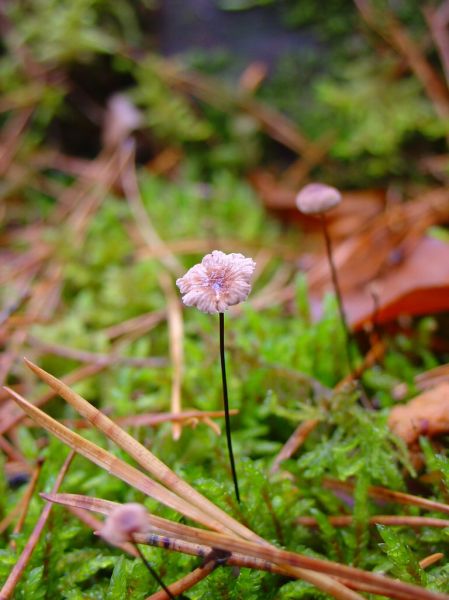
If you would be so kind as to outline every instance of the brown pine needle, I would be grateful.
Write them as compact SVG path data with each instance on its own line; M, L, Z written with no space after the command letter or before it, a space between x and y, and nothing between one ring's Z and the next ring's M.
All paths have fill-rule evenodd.
M48 502L43 509L34 529L23 550L17 562L10 573L0 592L0 600L8 600L11 596L19 580L29 561L47 521L52 507L52 503ZM51 492L56 494L61 484L74 456L74 452L72 450L66 459L59 472Z
M0 433L0 448L9 459L16 462L24 464L28 469L28 464L25 458L17 448L12 444L4 437Z
M27 365L50 385L81 414L92 422L111 439L122 448L142 466L151 472L168 487L186 497L179 506L179 497L163 489L156 488L160 498L162 491L170 496L165 496L165 504L173 507L176 500L176 510L214 530L234 533L244 538L252 540L267 547L271 547L266 541L221 510L181 479L149 451L94 407L60 381L27 360ZM10 390L16 401L28 415L70 446L86 456L95 463L148 495L150 488L154 495L156 483L145 477L142 473L119 460L66 428L18 395ZM310 572L304 569L288 567L292 576L298 576L341 600L360 600L359 596L335 580L322 574Z
M196 544L244 555L283 567L289 565L328 574L351 582L354 587L368 588L386 596L408 600L413 597L419 600L448 600L449 596L437 593L374 573L367 572L356 568L283 550L273 547L268 547L214 532L205 531L168 520L151 514L148 518L149 526L149 533L135 534L136 542L141 543L154 543L153 536L165 536L170 539L175 538L191 544ZM48 500L64 504L75 505L86 509L108 514L118 503L71 494L47 494L43 496ZM168 547L169 539L165 545Z
M0 410L0 434L3 434L20 423L26 416L22 411L18 410L14 403L2 403ZM96 374L105 369L107 365L86 365L71 372L62 379L68 385L72 385ZM44 405L58 393L52 390L40 396L34 403L35 407L40 407ZM12 408L16 410L11 410Z
M449 527L449 520L429 517L401 515L377 515L369 518L369 524L379 524L391 526L426 527L444 528ZM351 525L353 521L353 515L329 516L328 519L329 523L335 527L343 527ZM318 526L318 520L314 517L303 516L297 518L297 523L304 526L313 527Z
M138 231L143 241L151 251L156 250L162 250L164 254L161 258L161 261L167 269L177 277L181 275L184 269L175 255L167 250L166 244L153 225L142 201L135 168L134 160L126 160L126 165L121 174L121 181L125 195L136 223ZM131 147L131 152L133 158L134 156L134 147ZM132 139L127 141L132 143Z
M36 348L40 354L49 354L63 357L83 363L98 364L107 366L114 365L122 365L146 368L154 368L165 367L167 364L165 357L150 357L146 358L122 356L112 352L109 354L92 352L69 347L63 345L46 342L32 336L28 336L28 341L31 346Z
M442 553L435 553L426 557L419 562L420 568L424 569L432 565L437 562L443 558L444 558L444 554Z
M161 310L153 311L134 317L110 326L103 330L103 334L109 339L113 339L128 335L132 335L143 330L143 331L147 332L154 328L166 318L166 311L162 308Z
M23 498L22 499L22 500L12 508L10 512L0 521L0 534L2 534L9 526L20 512L22 508Z
M176 596L182 594L207 577L216 567L216 559L212 559L207 561L201 566L195 569L190 573L173 583L167 586L171 593ZM167 600L168 596L164 590L159 590L159 591L146 598L146 600Z
M175 510L181 514L213 529L220 530L226 529L220 523L207 515L158 483L154 481L135 468L67 428L35 407L14 391L7 388L14 399L26 413L43 427L80 454L87 458L97 465L149 496Z
M235 552L226 560L226 565L257 569L296 578L304 578L320 589L341 600L363 600L360 596L336 581L319 573L291 567L287 565L277 565L265 559ZM213 544L208 545L181 539L175 534L170 533L176 524L150 514L149 519L153 533L145 534L135 534L136 542L197 556L205 559L210 554ZM108 515L119 503L75 494L40 494L46 499L70 507L74 506ZM195 539L195 531L202 531L191 527L180 526L185 530L192 532L191 536ZM360 585L364 590L366 586Z
M220 430L215 429L216 424L213 421L213 427L208 421L213 418L224 418L224 411L211 411L187 410L177 414L169 413L147 413L115 418L114 422L122 427L153 427L168 422L184 422L187 426L190 421L203 422L209 425L219 436ZM70 424L75 429L84 429L93 427L93 424L84 420L78 420L68 419L59 421L66 425ZM239 409L231 409L229 414L236 415L239 413ZM26 425L32 427L37 425L31 420L27 420Z
M13 530L13 535L18 534L21 530L25 521L28 511L30 502L35 490L38 478L40 474L43 462L44 461L38 461L36 466L33 472L31 479L27 488L24 494L20 504L21 508L19 517L15 526ZM10 546L15 549L16 547L16 542L13 537L10 542Z
M406 505L412 505L417 506L425 510L437 511L449 514L449 505L410 494L394 491L378 486L371 486L368 490L369 496L384 501L393 502ZM351 482L344 482L329 478L323 479L323 484L326 488L334 490L339 490L352 493L354 486Z
M281 463L285 460L289 459L302 445L310 433L314 430L318 423L318 419L311 419L303 422L296 428L287 441L281 449L277 456L276 456L270 471L272 474L278 471Z
M109 438L132 457L136 462L173 492L179 494L187 503L196 506L204 517L200 522L207 526L220 531L233 531L237 534L257 541L263 541L257 535L221 510L180 478L151 452L88 402L62 382L25 358L26 365L32 370L70 404L85 418L91 422ZM215 525L206 525L205 520L207 516L209 523L213 519Z
M177 294L174 289L173 284L169 276L163 271L159 276L159 281L166 298L167 306L167 316L169 332L170 354L172 366L171 407L172 414L179 414L181 411L181 397L182 379L184 367L184 356L183 347L184 329L181 305ZM172 426L173 439L178 441L182 432L182 423L175 422Z

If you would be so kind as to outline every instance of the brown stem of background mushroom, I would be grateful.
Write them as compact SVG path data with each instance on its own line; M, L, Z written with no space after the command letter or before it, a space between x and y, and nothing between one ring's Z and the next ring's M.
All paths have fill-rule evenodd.
M319 214L325 243L327 257L331 273L332 283L337 301L340 318L344 330L345 340L345 346L349 370L353 372L353 363L351 351L351 345L352 335L349 328L345 312L341 290L338 279L337 270L333 258L331 237L330 237L325 214Z
M349 370L353 372L353 364L351 350L351 344L352 336L349 328L344 310L341 289L339 285L336 267L333 258L331 238L328 231L325 213L340 204L342 197L340 192L336 188L320 183L310 183L303 188L298 194L296 198L296 203L297 207L302 213L314 215L319 217L321 223L325 241L327 256L331 272L331 276L334 289L337 300L341 322L344 330L346 351Z

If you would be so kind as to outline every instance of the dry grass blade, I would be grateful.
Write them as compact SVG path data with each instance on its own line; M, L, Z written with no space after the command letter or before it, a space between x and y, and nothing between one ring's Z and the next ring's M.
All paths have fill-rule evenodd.
M47 503L43 510L33 531L23 551L18 560L0 591L0 600L7 600L13 592L22 574L26 567L37 544L43 529L49 516L52 507L52 503ZM74 456L74 452L70 452L59 472L53 487L53 493L57 492L61 484Z
M390 597L407 600L414 598L421 600L448 600L449 596L432 592L427 590L379 575L348 566L270 547L263 546L218 533L205 531L161 518L154 515L149 515L148 520L151 533L136 534L136 542L145 543L153 534L166 536L194 544L198 544L248 556L252 558L275 564L282 567L288 565L316 571L351 581L354 587L360 586L363 590L365 585L371 589ZM70 494L53 494L43 496L49 500L71 505L108 514L117 504L112 502Z
M168 467L146 448L112 421L79 395L74 392L65 384L36 365L26 359L26 364L43 380L49 385L81 414L85 418L95 425L102 432L124 450L142 467L188 503L197 507L206 520L213 520L216 525L210 527L221 531L228 530L233 531L238 535L261 542L261 538L217 507L180 478Z
M167 302L167 316L169 332L170 352L172 367L171 410L175 415L181 413L181 392L184 361L183 344L184 330L181 306L179 298L173 287L170 277L163 271L159 276L159 281L165 295ZM172 427L173 437L176 441L180 438L182 431L182 423L173 423Z
M135 468L122 461L103 449L73 432L34 406L14 391L7 388L14 399L26 413L43 427L80 454L87 458L97 465L149 496L182 514L207 527L221 531L226 529L220 522L213 519L200 510L150 478Z

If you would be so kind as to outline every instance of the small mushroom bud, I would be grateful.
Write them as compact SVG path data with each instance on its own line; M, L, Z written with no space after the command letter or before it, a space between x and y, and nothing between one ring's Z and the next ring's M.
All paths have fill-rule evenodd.
M146 531L150 528L148 512L143 505L136 503L127 503L116 507L112 510L106 519L102 527L98 532L104 540L113 545L118 545L127 542L131 542L138 553L146 568L162 588L169 599L172 600L176 598L167 587L157 572L147 560L137 544L134 540L133 534Z
M143 505L136 503L127 503L114 508L108 516L99 532L100 536L111 544L116 545L130 541L132 541L134 533L145 531L149 527L147 511Z
M321 214L330 210L339 204L342 199L341 193L334 187L319 183L312 183L305 186L298 194L296 198L296 204L299 210L305 214Z

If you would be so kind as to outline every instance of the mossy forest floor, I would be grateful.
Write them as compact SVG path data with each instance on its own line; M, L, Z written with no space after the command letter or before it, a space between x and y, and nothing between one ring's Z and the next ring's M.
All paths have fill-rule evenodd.
M110 452L109 464L75 455L59 491L103 500L144 503L150 512L178 524L199 525L114 475L129 472L133 459L27 369L24 356L64 382L129 433L198 492L278 549L359 569L338 584L344 591L327 594L292 574L281 560L243 567L221 564L183 593L192 600L348 599L361 598L449 598L448 322L449 272L448 85L447 3L422 9L422 2L330 2L326 16L317 2L300 0L281 2L222 1L211 4L231 22L244 10L244 24L255 9L268 28L273 16L289 42L289 54L266 65L217 50L192 50L175 59L157 53L161 13L156 3L94 0L31 0L0 3L0 385L0 587L17 571L19 576L0 591L0 599L53 600L161 600L160 588L130 548L115 549L93 533L99 524L88 511L53 505L27 566L18 570L47 504L38 493L50 492L70 449L55 437L60 425ZM227 454L222 407L218 317L184 307L174 281L215 249L253 257L257 265L250 298L226 313L226 352L233 441L242 502L236 503ZM340 188L345 200L328 218L348 319L353 330L348 349L316 219L300 217L293 199L303 185L315 179ZM178 581L203 563L197 556L142 544L143 553L167 585ZM26 416L11 397L18 394L55 419L42 428L42 413ZM235 562L262 557L249 545ZM393 579L416 586L409 596ZM419 406L409 401L430 391ZM79 451L84 441L71 437Z

